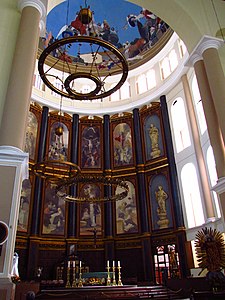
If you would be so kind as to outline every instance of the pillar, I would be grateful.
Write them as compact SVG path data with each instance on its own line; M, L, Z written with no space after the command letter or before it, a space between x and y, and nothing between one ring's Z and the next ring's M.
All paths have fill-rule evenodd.
M30 101L33 77L39 36L40 31L39 26L40 19L46 12L44 4L39 0L28 1L28 0L19 1L19 5L22 10L20 23L16 45L8 87L4 106L1 126L0 131L0 145L8 145L23 149L25 140L26 127Z
M205 162L201 145L197 122L195 114L194 109L191 93L187 77L187 75L186 74L181 77L184 90L187 106L190 123L193 139L194 145L200 176L201 185L202 189L203 197L205 204L207 216L207 219L210 220L215 218L215 215L213 205L210 188L208 179L207 175Z
M39 177L36 176L35 181L34 197L32 213L31 236L32 235L37 236L41 233L39 231L40 229L40 217L42 201L42 192L43 180ZM38 145L38 159L37 157L38 162L40 162L44 160L46 151L46 139L47 135L48 117L49 108L47 107L43 107L40 131L40 137Z
M140 209L140 213L141 229L142 233L144 233L149 232L148 215L147 205L146 200L147 199L146 190L145 178L144 169L142 149L143 149L142 144L141 135L140 124L139 113L139 109L135 108L133 111L134 134L135 147L136 153L136 160L138 172L137 174L138 184L139 199Z
M27 120L28 116L34 68L37 52L38 41L40 29L39 28L39 22L45 17L46 11L45 6L41 0L19 0L19 10L21 10L21 15L16 44L4 105L0 133L0 188L3 201L0 204L0 220L4 221L9 227L9 236L7 241L4 245L0 259L0 292L2 300L7 300L15 298L11 294L12 284L10 280L15 242L21 190L22 182L25 178L28 178L28 155L22 151L24 145Z
M79 117L78 113L73 115L72 132L71 151L71 162L75 164L78 164L78 147L79 127ZM69 202L68 204L69 208L68 219L68 237L70 238L74 238L76 237L77 223L77 204L74 202ZM76 196L77 194L77 187L76 185L71 187L71 191L70 191L72 196Z
M189 63L188 61L189 66L194 66L195 71L203 106L204 111L211 145L213 149L216 165L218 180L217 185L213 188L219 195L223 219L225 215L225 146L225 125L223 120L225 112L224 102L225 96L224 75L218 53L217 49L224 44L222 40L210 37L203 37L190 56Z
M104 167L105 175L111 175L111 171L110 146L110 119L109 115L104 115L103 119L104 121L103 127L104 145ZM112 211L112 203L110 202L106 202L105 205L105 236L108 237L112 237L113 235ZM110 197L112 192L111 187L107 185L104 188L104 193L105 197L109 196Z
M225 141L225 121L224 123L225 107L224 103L225 101L225 92L224 75L217 48L218 47L211 47L215 45L213 45L209 48L203 49L203 51L202 55L206 72L210 88L218 119L223 138L223 141Z
M31 233L29 241L29 248L28 246L29 251L27 261L27 276L30 280L34 279L35 271L38 265L39 249L39 245L40 225L40 219L42 204L43 179L35 175L35 180L34 195L32 211L31 228ZM40 137L38 145L38 154L37 161L40 162L44 160L46 152L46 141L48 125L48 119L49 107L44 106L42 110L42 115L40 131Z
M113 213L112 202L106 202L105 205L105 210L104 214L105 218L104 226L105 232L105 236L107 239L105 242L105 261L110 260L110 261L115 260L115 246L113 236L113 218L112 220ZM110 134L110 116L108 115L104 115L103 120L103 125L104 147L104 168L105 176L111 176L111 167ZM112 190L111 186L107 185L105 186L104 187L104 196L107 197L111 197L112 195Z

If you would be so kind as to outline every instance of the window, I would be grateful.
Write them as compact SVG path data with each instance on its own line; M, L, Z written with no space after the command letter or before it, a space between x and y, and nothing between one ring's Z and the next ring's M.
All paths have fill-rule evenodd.
M177 55L174 49L170 52L169 56L170 68L171 72L173 72L176 68L178 66L178 62Z
M62 84L60 80L56 79L54 83L54 85L57 89L61 91L62 89ZM60 97L61 96L57 93L53 91L51 91L51 94L56 97Z
M179 47L180 57L182 58L185 54L187 50L186 46L183 41L179 39L178 41Z
M175 244L170 244L172 245L165 245L159 246L154 249L155 254L154 257L155 273L156 281L159 285L163 283L164 276L170 278L179 278L180 273L179 270L179 257L176 248Z
M190 137L189 132L187 121L184 104L183 99L179 97L173 103L171 109L172 122L174 131L176 148L178 154L180 152L191 145Z
M206 159L207 161L208 170L210 179L211 186L212 188L215 184L216 185L218 179L217 174L215 161L212 147L210 146L207 151ZM219 200L216 192L213 191L213 195L217 217L221 217L220 207L219 204Z
M128 99L130 98L130 84L127 82L125 82L120 89L121 96L121 100Z
M204 217L203 210L198 181L197 175L195 167L193 163L188 163L182 168L181 175L181 179L183 191L185 207L187 222L188 227L190 228L202 225L204 222Z
M175 50L174 49L170 51L169 55L162 60L160 64L161 72L161 76L162 80L166 79L176 68L178 65L178 60L177 55Z
M201 97L200 95L197 80L195 75L192 81L192 90L194 102L196 109L198 121L200 129L201 134L202 134L206 131L207 127L205 117L203 108L202 103Z
M112 94L111 94L110 98L112 102L119 101L120 99L120 90L119 89L117 90ZM116 83L115 83L111 85L111 90L114 86L115 88Z
M136 84L137 86L137 93L140 94L141 94L147 91L147 83L145 74L140 74L142 75L138 76Z
M165 57L162 61L160 65L161 67L161 76L163 80L167 78L171 73L169 59L168 57Z
M153 69L149 70L146 74L147 84L147 89L150 90L156 86L155 70Z
M42 80L39 74L35 74L34 77L34 87L40 90L42 90L43 81Z

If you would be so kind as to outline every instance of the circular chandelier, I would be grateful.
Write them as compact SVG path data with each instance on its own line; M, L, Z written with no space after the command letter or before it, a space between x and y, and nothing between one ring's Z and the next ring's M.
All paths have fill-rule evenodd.
M79 174L79 175L73 178L63 179L62 180L58 182L57 189L57 195L58 195L68 202L76 202L80 203L85 202L93 203L98 202L118 201L123 199L127 196L129 191L129 187L127 183L122 179L115 178L99 175ZM114 195L106 197L85 197L73 196L69 195L65 192L65 188L67 188L73 185L78 183L91 184L101 183L101 184L109 186L114 186L119 187L123 190L122 191Z
M101 36L85 35L86 30L81 30L88 26L94 26L92 18L92 11L87 7L80 10L78 14L76 22L79 22L79 30L75 30L73 22L62 33L63 38L55 41L46 47L39 58L38 67L40 76L45 84L53 91L61 96L69 98L73 100L91 100L102 99L109 96L121 87L126 80L128 73L128 64L124 56L120 50L109 41L101 39ZM85 92L80 92L79 82L89 81L90 90ZM112 75L117 75L113 86L106 83L106 80ZM54 84L54 79L60 81L60 89Z
M80 167L77 165L73 163L65 161L55 160L44 160L46 161L39 162L33 165L32 168L32 172L37 176L51 183L59 184L58 183L59 181L73 178L80 172Z
M81 170L79 166L73 163L65 161L53 160L47 160L37 163L32 166L32 172L37 176L51 183L56 185L57 195L64 199L64 201L71 202L88 202L92 203L96 202L115 201L122 200L127 196L129 191L129 187L127 183L122 179L114 178L109 176L97 175L81 174ZM68 195L65 190L71 186L79 184L77 183L92 184L97 184L95 183L111 186L118 186L123 190L117 194L111 196L105 197L80 197Z

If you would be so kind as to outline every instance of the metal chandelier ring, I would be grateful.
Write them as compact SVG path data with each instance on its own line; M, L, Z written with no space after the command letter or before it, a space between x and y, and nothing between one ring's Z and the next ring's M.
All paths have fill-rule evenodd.
M38 65L39 74L43 81L51 90L60 95L74 100L85 100L87 99L92 100L101 99L109 96L121 87L127 79L128 73L128 64L123 54L113 45L107 41L95 37L87 36L72 36L57 40L44 49L39 58ZM71 80L77 78L78 78L77 73L86 73L85 78L88 78L95 82L96 86L94 90L87 94L75 92L68 87ZM66 51L73 46L79 48L82 44L86 47L90 47L90 53L92 56L93 61L88 63L72 60ZM121 75L114 86L106 91L104 79L114 75ZM54 72L55 69L69 74L68 79L64 86L65 78L60 79L58 74L57 76ZM60 80L63 88L56 87L52 79L53 77ZM101 63L96 60L97 54L102 57ZM80 53L77 51L75 58L80 58ZM62 58L52 53L60 53L61 56L66 55ZM97 47L97 51L93 51L93 46ZM101 84L101 89L99 90L100 82ZM108 61L110 65L106 65Z

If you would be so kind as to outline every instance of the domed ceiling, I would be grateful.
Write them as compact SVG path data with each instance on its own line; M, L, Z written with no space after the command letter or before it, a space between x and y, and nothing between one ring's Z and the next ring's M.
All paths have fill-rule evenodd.
M92 107L98 115L103 113L103 104L107 111L112 111L114 106L114 111L119 111L123 110L122 103L112 103L108 97L120 89L127 79L129 71L140 72L140 66L148 62L163 49L172 36L173 32L165 22L150 11L142 7L123 0L104 1L100 0L69 0L65 1L57 0L59 4L50 9L46 21L46 34L40 41L38 70L41 77L45 84L54 92L64 98L69 98L74 103L68 102L67 111L73 111L79 107L81 113L87 112L90 108L84 100L92 101ZM129 106L131 96L127 96L126 99Z
M83 35L97 37L111 43L120 50L128 61L130 68L134 62L142 60L144 53L154 47L154 46L168 29L167 24L150 11L146 9L123 0L104 1L100 0L90 0L86 1L78 0L68 0L54 7L49 13L47 17L47 25L46 23L47 33L46 38L43 42L45 47L54 41L72 35ZM81 8L87 8L89 7L93 14L90 23L86 24L81 24L79 16L79 12ZM68 55L70 55L70 50L68 50Z

